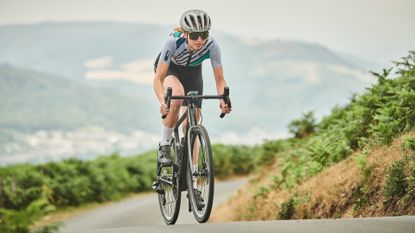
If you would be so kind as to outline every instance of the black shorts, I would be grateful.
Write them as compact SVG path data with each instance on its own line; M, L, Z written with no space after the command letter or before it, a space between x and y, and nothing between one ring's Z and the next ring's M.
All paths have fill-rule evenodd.
M168 70L166 74L166 77L170 75L173 75L178 78L184 89L185 96L188 92L193 91L198 91L198 94L201 95L203 94L203 86L202 69L202 65L201 65L194 67L189 67L181 66L177 65L172 62L170 62ZM196 102L196 107L201 108L202 106L202 100ZM182 106L187 106L188 102L184 99Z

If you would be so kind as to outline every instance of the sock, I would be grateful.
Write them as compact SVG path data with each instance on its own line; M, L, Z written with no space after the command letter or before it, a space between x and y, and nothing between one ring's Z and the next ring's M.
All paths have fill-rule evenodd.
M162 146L166 145L170 145L171 140L172 138L172 134L174 130L174 128L169 128L163 125L162 127L162 131L160 145Z

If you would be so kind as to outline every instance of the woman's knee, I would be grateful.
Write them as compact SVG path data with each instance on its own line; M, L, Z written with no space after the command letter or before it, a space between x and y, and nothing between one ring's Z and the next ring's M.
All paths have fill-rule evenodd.
M181 105L182 107L183 100L179 99L173 99L171 100L171 104L170 106L176 109L180 109ZM175 96L182 96L184 95L184 91L179 88L175 89L177 90L173 90L172 95Z
M172 94L173 96L182 95L180 96L184 95L184 89L178 78L173 75L170 75L166 77L163 84L164 84L164 88L172 87ZM170 107L175 108L180 108L183 102L183 100L176 99L172 99L171 102Z

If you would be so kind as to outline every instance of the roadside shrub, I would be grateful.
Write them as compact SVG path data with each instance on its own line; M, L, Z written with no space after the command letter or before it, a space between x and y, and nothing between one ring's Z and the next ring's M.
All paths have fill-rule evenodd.
M262 186L259 186L256 190L255 194L254 195L254 199L261 198L265 198L267 196L270 191L270 189L266 187Z
M0 208L0 232L5 233L18 233L41 232L57 232L60 224L48 225L36 230L32 231L30 228L35 221L38 220L48 213L52 212L56 208L48 203L47 197L44 191L40 198L33 201L26 208L22 210L16 210L10 209Z
M354 189L353 190L353 195L355 199L353 209L354 211L358 211L363 207L369 203L369 198L368 191L369 193L368 186L364 184L363 184Z
M405 149L412 150L410 151L415 152L415 138L410 136L407 136L403 138L402 147Z
M225 178L232 175L243 175L248 173L254 170L256 157L258 156L258 148L254 147L228 145L216 144L212 146L213 159L214 163L215 176L219 178Z
M0 192L0 208L2 207L10 209L21 209L29 205L32 201L41 197L42 187L45 183L45 178L34 169L33 166L27 165L16 165L6 168L0 169L0 188L3 188Z
M386 188L385 189L385 193L387 197L392 197L397 196L399 197L405 194L407 186L406 178L404 168L405 164L403 160L399 160L399 161L394 162L389 170L387 178Z
M333 164L343 159L352 152L352 151L349 145L349 142L345 135L340 132L334 133L325 133L315 138L315 140L310 141L307 152L310 157L311 157L313 161L320 163L322 167L325 167Z
M281 204L280 210L278 214L280 219L286 220L291 219L292 216L294 215L295 207L294 199L290 199L290 200Z
M415 161L411 161L410 166L410 174L407 178L407 179L408 187L407 185L408 195L412 196L411 197L411 199L415 201Z
M282 151L283 151L289 146L287 140L277 140L275 141L265 141L261 146L259 155L255 157L255 161L254 161L256 166L265 166L270 165L275 163L275 159L277 154Z

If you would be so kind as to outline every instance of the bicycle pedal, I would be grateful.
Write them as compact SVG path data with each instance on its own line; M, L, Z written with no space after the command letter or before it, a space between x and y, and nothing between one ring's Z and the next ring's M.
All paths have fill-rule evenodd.
M152 187L154 191L155 191L159 194L165 194L164 190L161 188L160 187L158 182L154 181Z

